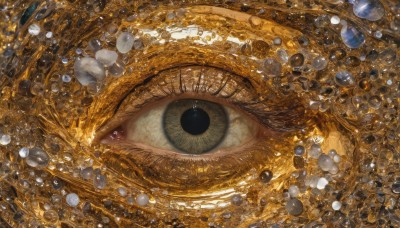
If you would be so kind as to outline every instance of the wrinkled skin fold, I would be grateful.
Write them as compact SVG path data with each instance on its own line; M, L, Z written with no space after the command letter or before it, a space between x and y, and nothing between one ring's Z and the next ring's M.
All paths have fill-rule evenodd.
M371 5L366 1L344 2L331 0L327 1L183 1L51 0L47 1L7 1L0 4L0 226L5 227L240 227L311 227L315 226L344 227L371 226L395 227L400 225L400 212L398 198L400 192L399 145L400 50L400 5L396 1L380 0ZM217 147L204 154L185 154L171 146L159 148L161 144L140 141L127 137L127 123L135 123L143 113L179 99L201 99L217 103L232 110L253 130L243 142ZM143 133L156 134L150 126ZM367 9L361 10L361 2L367 2Z

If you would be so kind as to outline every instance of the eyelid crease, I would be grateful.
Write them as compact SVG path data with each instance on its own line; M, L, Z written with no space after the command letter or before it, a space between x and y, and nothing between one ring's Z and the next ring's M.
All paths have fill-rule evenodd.
M304 124L298 124L302 116L304 109L299 102L277 100L273 99L260 101L257 92L249 80L238 75L217 68L205 66L183 66L162 71L156 75L150 77L138 86L131 90L119 104L114 111L114 117L103 125L98 132L107 133L129 118L146 108L149 104L154 104L169 96L189 97L208 100L226 105L246 113L257 122L266 127L278 132L283 132L295 130L302 128Z

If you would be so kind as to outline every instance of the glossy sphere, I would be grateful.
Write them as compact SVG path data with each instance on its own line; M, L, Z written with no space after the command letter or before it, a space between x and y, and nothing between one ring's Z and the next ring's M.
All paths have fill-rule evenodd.
M379 20L384 16L385 12L384 8L382 4L379 0L356 0L353 6L353 11L356 16L366 19L370 21L375 21Z

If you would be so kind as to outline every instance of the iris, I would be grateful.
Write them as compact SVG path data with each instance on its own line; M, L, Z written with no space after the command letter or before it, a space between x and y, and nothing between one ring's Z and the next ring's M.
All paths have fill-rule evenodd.
M204 100L190 99L182 99L170 103L163 114L163 122L164 134L172 145L177 149L186 154L200 154L209 152L221 143L225 137L228 126L228 121L229 119L224 108L220 105L216 103Z

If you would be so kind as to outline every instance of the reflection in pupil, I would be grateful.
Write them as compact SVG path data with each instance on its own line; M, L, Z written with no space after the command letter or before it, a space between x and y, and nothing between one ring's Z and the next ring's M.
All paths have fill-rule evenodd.
M210 119L208 114L203 109L199 108L190 108L183 113L180 120L181 125L184 131L185 131L190 134L194 135L198 135L204 133L209 127L210 123Z

